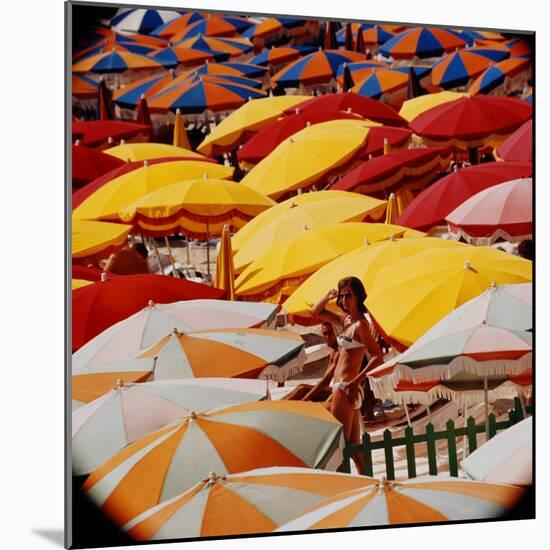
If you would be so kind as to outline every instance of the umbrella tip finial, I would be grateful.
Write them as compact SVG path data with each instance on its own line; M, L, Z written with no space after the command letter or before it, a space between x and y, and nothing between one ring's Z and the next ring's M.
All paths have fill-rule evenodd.
M471 264L469 260L466 260L464 264L465 269L472 270L472 268Z
M306 231L309 229L307 224L304 224L303 228L305 232Z
M292 138L289 138L289 142L291 143L295 143L295 142L294 138L290 137Z
M155 306L155 302L153 300L149 300L148 303L147 307L152 308Z
M390 194L389 200L395 200L395 195L392 191Z
M295 108L295 113L298 114L300 113L300 108L298 107Z
M144 100L142 99L145 99L145 94L143 93L141 93L140 98L140 99Z
M350 114L352 113L352 108L350 107L347 108L347 113Z
M81 144L81 142L78 138L75 142L75 146L80 146Z
M307 127L311 127L312 125L311 121L307 121L306 123Z
M117 379L116 386L117 389L124 387L124 383L123 379Z
M114 141L112 137L110 135L107 140L108 144L112 144Z
M209 177L208 173L204 173L203 175L203 179L208 179Z
M496 281L492 280L494 281L491 281L491 283L490 287L493 289L497 287Z
M364 240L364 245L367 246L370 244L369 240L370 239L366 238Z
M126 143L125 139L121 139L120 141L120 145L125 145Z
M394 235L396 234L392 234L391 236L390 234L389 240L393 242L396 242L397 240L396 236Z
M108 280L108 276L106 272L102 272L104 273L101 273L101 282L106 282Z
M172 333L172 334L177 335L179 334L179 332L177 328L178 327L174 327Z
M190 411L189 417L191 420L195 420L197 419L197 415L195 411Z
M149 163L147 159L146 158L143 162L143 166L146 167L150 166L149 165Z
M181 115L181 110L182 109L178 108L176 110L176 115Z

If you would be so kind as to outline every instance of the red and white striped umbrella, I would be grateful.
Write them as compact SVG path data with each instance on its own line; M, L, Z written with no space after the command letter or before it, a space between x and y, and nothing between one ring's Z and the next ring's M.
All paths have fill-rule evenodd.
M519 242L523 240L532 238L533 230L533 186L531 178L521 178L493 186L478 193L467 200L446 216L450 232L463 238L472 244L485 245L494 243L499 237L511 242Z

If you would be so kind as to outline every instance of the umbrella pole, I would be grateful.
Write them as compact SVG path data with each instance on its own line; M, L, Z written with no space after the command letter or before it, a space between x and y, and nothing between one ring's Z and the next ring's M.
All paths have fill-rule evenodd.
M190 264L190 240L188 236L187 235L185 236L186 242L186 250L187 266L191 265Z
M485 419L485 423L486 441L489 441L489 420L488 415L489 417L488 406L488 380L487 376L484 376L484 399Z
M176 269L175 262L172 252L168 237L166 235L165 237L165 243L167 247L170 260L172 267L173 272L172 270L173 277L178 278L180 277L179 274Z
M407 404L405 403L404 402L404 406L407 422L408 426L411 427L412 427L410 418Z
M162 274L164 274L163 271L160 255L156 242L154 238L151 239L155 255L157 259L161 275Z
M210 275L210 260L209 239L209 225L207 221L206 228L206 245L207 265L207 273L209 277Z
M467 407L466 398L464 394L463 401L463 406L464 424L464 428L467 428ZM463 460L466 458L467 454L467 438L465 434L463 437Z

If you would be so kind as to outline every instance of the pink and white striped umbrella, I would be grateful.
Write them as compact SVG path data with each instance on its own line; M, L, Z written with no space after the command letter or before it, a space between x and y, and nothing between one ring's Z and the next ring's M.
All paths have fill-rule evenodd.
M472 244L484 245L493 244L499 237L511 242L519 242L523 240L532 238L533 228L532 224L533 216L533 208L532 197L533 187L531 178L521 178L493 186L478 193L464 202L446 217L450 232L463 238Z

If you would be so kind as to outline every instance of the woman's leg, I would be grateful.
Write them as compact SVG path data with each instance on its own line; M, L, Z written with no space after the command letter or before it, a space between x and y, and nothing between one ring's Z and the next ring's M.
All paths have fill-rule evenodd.
M354 409L353 403L350 403L347 393L340 389L333 391L333 392L330 410L334 417L342 423L345 440L349 442L351 435L353 423Z

